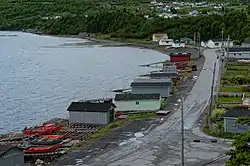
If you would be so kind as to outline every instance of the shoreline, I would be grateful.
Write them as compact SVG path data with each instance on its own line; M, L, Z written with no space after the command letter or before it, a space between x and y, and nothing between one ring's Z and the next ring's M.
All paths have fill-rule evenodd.
M68 137L74 141L79 142L70 147L68 152L66 149L66 153L65 157L69 156L73 150L77 149L79 150L83 149L87 147L92 147L92 143L98 142L100 139L104 139L114 132L118 130L122 130L127 127L130 131L130 127L126 126L123 120L115 121L106 126L99 128L98 126L95 130L89 129L86 134L80 134L75 131L71 132L71 128L68 123L68 118L62 118L58 117L49 120L45 122L41 122L41 124L50 124L48 123L59 124L64 122L65 129L61 132L55 133L61 135L59 134L69 133ZM163 53L167 55L169 54L169 50L163 49L165 48L148 44L141 44L126 42L115 41L109 40L100 39L93 37L82 37L78 35L54 35L54 37L59 37L74 38L85 39L91 42L95 42L100 43L102 42L107 44L106 47L132 47L145 49L149 49ZM175 95L168 100L169 102L168 106L163 110L168 109L171 110L173 102L176 100L176 95L182 94L186 94L186 90L188 91L192 89L193 85L196 81L192 81L192 77L188 77L189 79L184 81L183 84L186 84L186 82L190 82L188 89L182 90L178 90ZM15 131L3 134L0 134L0 139L6 139L9 141L17 137L25 137L21 129L20 131ZM200 69L196 72L192 72L191 76L198 74L202 68L204 62L202 62L202 58L198 57L195 61L200 65ZM146 125L146 121L151 117L145 117L143 118L139 118L141 124ZM136 122L136 120L130 119L130 115L129 117L125 122L129 121L132 123L129 125L134 125ZM159 121L154 121L154 126L160 125ZM176 111L172 111L166 118L167 118ZM105 128L105 133L102 131L98 132L99 130ZM153 129L149 126L147 126L148 130ZM54 158L52 161L57 162L58 160ZM153 118L154 120L159 116L154 116ZM179 51L179 49L175 49L175 51ZM137 130L137 127L132 127ZM187 49L193 49L191 48L184 48ZM78 130L81 132L83 131ZM36 34L39 35L41 34Z
M82 43L83 46L86 45L97 45L101 44L101 47L127 47L143 49L147 49L159 52L169 56L170 53L173 52L185 52L185 51L193 49L193 50L198 51L199 49L194 46L183 48L174 48L166 49L165 46L159 46L158 42L153 43L141 43L143 42L139 40L135 42L119 39L102 39L104 38L93 36L95 37L85 37L78 35L48 35L49 36L57 37L72 38L84 39L87 40L86 44ZM48 34L38 34L36 35L47 36L47 35ZM195 60L196 60L201 57L199 56L196 57L198 58L191 58ZM81 43L79 44L80 46L81 44Z
M157 43L154 45L152 44L134 43L127 41L117 40L113 40L103 39L96 37L85 37L78 35L53 35L34 33L18 31L14 31L17 32L33 34L41 36L47 36L58 37L71 38L75 38L88 40L88 42L104 43L102 47L130 47L142 49L148 49L162 53L169 56L169 52L171 52L171 49L167 50L162 47L158 46ZM4 133L0 133L0 138L4 135L8 135L22 132L20 131L9 131L11 132ZM64 119L66 118L58 117L56 118L50 119L44 122L40 122L43 123L45 123L54 119L61 118L59 119ZM176 48L175 51L183 49L181 48ZM183 48L185 49L194 49L192 48L187 47L187 48ZM199 58L195 58L195 61L199 60L197 59ZM98 44L94 44L92 45L96 45ZM68 119L67 117L66 119Z

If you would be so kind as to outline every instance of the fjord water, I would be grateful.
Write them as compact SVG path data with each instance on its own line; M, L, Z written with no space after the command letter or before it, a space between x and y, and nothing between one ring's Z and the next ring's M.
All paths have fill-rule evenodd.
M85 42L81 39L52 37L50 36L41 36L32 34L17 32L0 32L0 133L5 133L22 129L26 126L30 126L38 124L55 117L67 117L68 113L66 110L70 103L78 100L113 96L110 90L117 88L123 88L128 87L133 78L150 70L151 69L139 67L138 65L168 59L166 55L150 50L135 48L119 47L79 46L61 46L66 43L70 43ZM3 36L5 35L18 35L16 36Z

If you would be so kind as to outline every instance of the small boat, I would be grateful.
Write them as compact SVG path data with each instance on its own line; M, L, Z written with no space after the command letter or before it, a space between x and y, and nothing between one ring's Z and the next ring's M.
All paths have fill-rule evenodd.
M30 141L29 143L33 145L55 145L63 141L62 140L61 138L56 138L58 139L41 139Z
M47 146L35 147L31 147L24 150L24 153L47 153L52 152L59 148L60 146L60 144L56 144L58 145Z
M187 69L185 70L177 70L177 72L181 73L185 73L185 72L189 73L192 72L192 69Z
M64 137L64 135L44 135L40 137L43 139L52 139L50 140L57 139L63 139Z
M37 139L30 141L30 144L37 145L54 145L59 143L62 142L62 141L64 137L64 135L44 135L39 138L41 139Z
M59 125L55 126L54 124L47 124L45 125L37 126L33 128L28 128L30 129L25 128L23 132L26 135L33 135L37 134L44 135L48 135L52 133L53 132L55 132L61 130L63 127L63 125Z

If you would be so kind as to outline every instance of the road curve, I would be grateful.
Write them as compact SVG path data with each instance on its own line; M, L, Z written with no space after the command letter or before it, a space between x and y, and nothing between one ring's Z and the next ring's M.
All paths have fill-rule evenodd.
M84 164L78 164L82 166L166 166L179 165L181 164L180 155L180 145L181 141L180 128L180 118L181 110L179 109L161 125L157 127L148 134L146 136L138 138L126 144L117 147L111 151L102 154L88 161ZM202 135L198 129L197 123L198 119L209 100L212 82L212 76L213 74L211 70L202 70L191 92L184 101L184 117L185 139L185 165L196 166L207 165L216 158L220 158L228 148L228 144L222 142L212 143L208 136ZM208 68L213 69L214 63L220 64L215 51L209 49L204 51L205 61L204 68ZM193 142L193 139L201 139L200 143ZM218 75L218 71L219 65L216 66L216 78Z

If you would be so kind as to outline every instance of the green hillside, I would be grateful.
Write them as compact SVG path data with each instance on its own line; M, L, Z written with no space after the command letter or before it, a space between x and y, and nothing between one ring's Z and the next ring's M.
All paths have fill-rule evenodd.
M173 34L176 39L187 36L192 38L194 33L199 31L203 40L214 38L221 38L221 30L224 26L224 34L225 36L229 34L234 40L242 40L250 37L250 26L247 12L243 10L231 10L227 12L225 16L217 15L168 19L161 18L157 16L155 11L151 9L149 1L145 0L82 0L15 0L2 0L0 6L0 30L7 30L36 29L48 34L69 34L73 35L82 32L87 32L104 34L108 34L112 37L124 38L145 39L150 38L152 33L161 32L167 32L171 38ZM151 19L146 19L144 15L150 15Z

